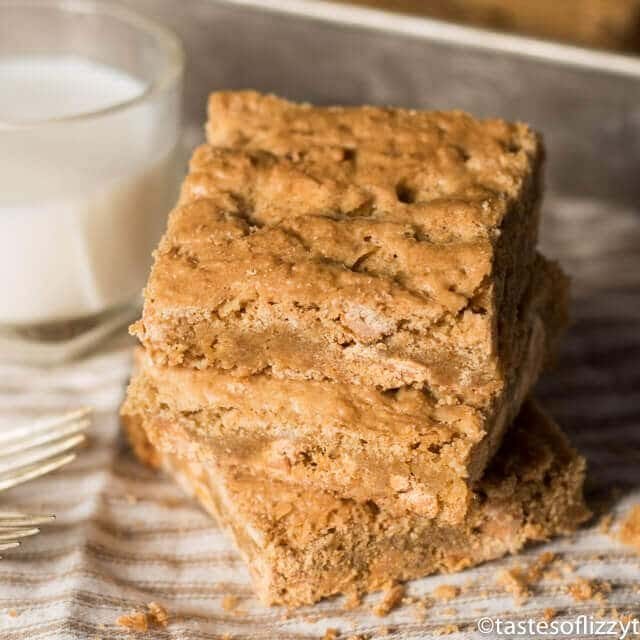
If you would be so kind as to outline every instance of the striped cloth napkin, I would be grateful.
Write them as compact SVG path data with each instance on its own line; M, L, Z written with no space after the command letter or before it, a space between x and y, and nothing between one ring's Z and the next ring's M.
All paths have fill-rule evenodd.
M0 364L0 428L87 404L96 409L90 445L69 468L0 495L3 507L57 513L57 521L0 561L0 637L4 640L166 638L185 640L224 638L289 639L323 638L328 629L335 629L339 638L425 638L450 632L452 638L483 637L475 628L483 616L506 621L542 620L548 607L554 609L557 621L575 622L579 614L617 620L628 614L640 616L640 556L615 540L616 523L640 497L640 220L633 212L589 201L553 201L548 204L543 239L545 252L560 259L575 279L574 322L566 341L559 368L547 375L540 388L541 398L589 461L589 495L594 506L605 505L615 524L608 534L598 519L575 535L456 575L423 579L407 584L404 602L381 619L372 612L382 596L372 595L351 611L340 598L295 611L263 607L253 596L246 567L215 523L172 482L135 462L120 434L117 412L130 371L133 341L122 332L89 357L60 367L46 369ZM528 566L549 549L557 554L556 568L531 588L531 597L519 604L497 576L505 569ZM169 623L151 625L144 635L123 626L135 612L148 612L151 602L163 607ZM580 577L608 582L596 589L595 599L574 597L567 591ZM442 584L459 588L435 591Z

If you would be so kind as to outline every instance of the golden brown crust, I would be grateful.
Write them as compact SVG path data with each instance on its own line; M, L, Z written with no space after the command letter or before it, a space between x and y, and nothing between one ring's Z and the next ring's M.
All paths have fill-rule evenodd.
M529 403L525 407L477 490L469 512L461 525L444 527L431 520L408 514L404 516L391 515L370 502L358 503L319 492L310 493L302 487L200 464L164 455L164 464L185 483L232 533L241 552L248 561L258 593L265 602L299 605L354 588L364 591L380 589L392 580L404 580L435 572L455 571L518 550L527 541L544 540L554 535L572 531L589 516L582 497L584 461L571 449L562 433L535 405ZM130 432L147 428L146 419L126 415L125 422Z
M371 108L313 108L250 92L212 95L208 133L212 144L196 151L178 204L160 246L146 291L143 318L133 329L157 364L217 367L241 376L266 372L278 378L328 379L389 389L407 385L427 388L437 398L461 397L482 405L501 390L514 363L511 331L533 267L542 151L538 136L523 125L494 120L480 121L460 112L443 113Z

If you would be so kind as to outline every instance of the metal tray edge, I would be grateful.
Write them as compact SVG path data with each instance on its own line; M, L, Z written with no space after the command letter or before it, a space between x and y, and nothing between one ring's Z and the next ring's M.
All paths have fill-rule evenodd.
M434 19L351 5L342 5L321 0L214 0L219 2L286 14L357 28L380 31L449 44L480 49L491 52L500 52L557 64L614 74L640 78L640 57L602 51L516 35L512 35L480 28L458 25Z

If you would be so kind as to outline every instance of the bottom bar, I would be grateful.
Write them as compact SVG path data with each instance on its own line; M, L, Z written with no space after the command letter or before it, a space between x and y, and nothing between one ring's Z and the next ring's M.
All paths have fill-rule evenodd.
M137 456L145 463L164 467L218 519L230 532L250 568L256 592L265 603L298 606L338 593L366 592L380 589L391 580L406 580L437 572L452 572L519 550L526 542L544 540L556 534L571 532L589 517L582 493L586 462L570 446L565 436L534 402L526 403L500 450L474 493L473 504L462 524L446 527L415 515L391 516L371 502L359 503L302 487L263 478L256 478L241 470L229 471L157 453L146 439L142 417L125 416L125 425Z

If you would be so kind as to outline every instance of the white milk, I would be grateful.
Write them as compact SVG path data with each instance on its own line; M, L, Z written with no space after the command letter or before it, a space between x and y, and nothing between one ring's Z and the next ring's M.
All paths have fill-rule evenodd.
M143 84L121 71L79 58L57 57L0 58L0 323L25 325L89 316L132 300L143 288L151 258L150 254L158 240L176 192L175 152L177 132L175 125L160 134L163 124L159 106L150 101L98 117L41 124L42 120L72 116L103 109L132 99L146 91ZM19 121L27 126L2 125Z

